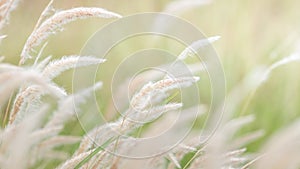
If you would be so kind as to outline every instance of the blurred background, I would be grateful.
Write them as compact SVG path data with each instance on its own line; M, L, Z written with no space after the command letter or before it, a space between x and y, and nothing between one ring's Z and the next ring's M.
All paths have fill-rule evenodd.
M215 49L219 55L223 65L227 83L227 91L228 93L248 74L254 69L262 65L267 66L295 52L300 52L300 13L299 11L300 1L296 0L266 0L262 1L258 0L214 0L210 1L203 1L203 5L196 5L188 6L179 10L169 12L186 20L201 30L207 36L213 36L218 35L222 38L214 44ZM269 80L261 86L253 95L249 94L243 101L243 105L237 105L238 109L234 112L236 116L251 114L256 114L256 121L242 131L241 132L257 129L262 129L266 131L266 135L262 138L249 146L250 150L259 147L263 141L276 131L294 120L300 116L300 63L292 63L275 70L271 75ZM40 14L49 1L31 0L23 0L15 11L11 14L10 23L4 29L2 33L9 36L1 42L1 55L6 56L5 61L16 65L19 61L19 56L26 39L30 34ZM51 37L43 55L43 56L52 55L56 58L66 55L79 54L87 39L100 28L106 24L113 21L113 19L88 19L71 23L66 26L63 31ZM169 4L175 1L167 0L59 0L53 2L56 10L75 7L86 6L91 7L93 6L107 9L125 16L143 12L165 12ZM71 92L72 71L68 71L65 75L57 78L56 81ZM210 97L205 88L201 88L201 98L204 103L209 103ZM110 93L104 91L104 97Z

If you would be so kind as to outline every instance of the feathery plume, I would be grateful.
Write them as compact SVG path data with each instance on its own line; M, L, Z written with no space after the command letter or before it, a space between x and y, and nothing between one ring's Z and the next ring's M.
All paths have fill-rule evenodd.
M25 111L25 107L24 103L30 102L34 100L34 97L38 94L39 90L37 86L31 86L26 89L26 90L22 92L17 95L15 101L13 105L14 105L10 114L9 120L9 124L12 124L14 122L19 111ZM24 101L25 100L27 101Z
M10 114L9 123L10 124L17 122L17 123L24 118L25 115L29 113L33 113L41 104L40 98L44 95L49 93L50 95L49 90L45 90L41 87L37 85L32 85L20 91L17 95L13 105L14 105ZM49 88L51 88L51 91L55 91L60 94L59 98L61 98L67 95L64 89L55 85L54 83L49 82Z
M196 51L206 46L211 45L211 43L212 43L220 39L220 36L212 36L214 37L210 37L205 39L201 39L192 43L191 45L187 47L182 51L178 57L179 60L183 60L190 56L195 55L193 54L197 54L197 52Z
M89 56L66 56L58 60L52 61L46 66L42 73L43 76L49 78L47 79L52 79L54 78L63 72L69 69L77 67L82 67L90 65L99 64L104 62L107 60L103 59Z
M111 12L101 8L95 8L81 7L79 8L75 8L58 12L51 17L49 18L45 21L34 31L32 33L27 40L22 51L20 63L23 64L27 59L31 58L30 53L33 49L35 47L39 45L52 34L55 34L55 32L66 24L79 19L92 18L90 17L109 18L121 18L121 15Z
M4 102L7 97L17 88L22 85L27 84L23 82L25 82L32 83L41 86L44 90L48 90L50 94L56 97L61 97L62 93L59 93L61 92L54 89L48 82L44 80L40 74L34 71L28 70L24 70L22 71L13 71L2 73L0 75L0 82L2 85L0 86L0 90L2 97L0 97L0 104Z
M176 89L183 87L187 87L192 85L192 84L197 82L199 79L199 77L181 77L179 78L169 78L161 80L155 83L149 82L151 83L146 84L137 94L135 94L131 100L130 105L133 109L138 110L142 110L148 106L152 99L153 98L158 96L156 95L162 95L171 90Z
M0 163L0 167L3 168L9 168L13 169L22 168L28 168L28 162L31 157L27 155L30 151L35 142L31 139L28 135L41 126L43 120L48 109L48 105L44 105L39 111L39 112L33 114L19 124L5 128L4 134L1 134L1 142L0 151L1 151L3 155L4 153L6 158L4 163ZM18 162L17 164L15 161L16 159Z
M19 2L19 0L4 0L0 2L0 30L2 29L9 20L10 16L10 14L17 6Z

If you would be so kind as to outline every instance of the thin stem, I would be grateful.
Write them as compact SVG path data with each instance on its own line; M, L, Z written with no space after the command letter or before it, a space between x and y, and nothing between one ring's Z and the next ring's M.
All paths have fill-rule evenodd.
M3 129L5 127L7 123L7 119L9 115L10 106L12 101L13 95L13 93L12 93L7 104L7 105L4 118L2 124Z
M33 30L33 32L41 25L42 21L47 15L47 14L49 11L53 3L53 0L50 0L50 1L46 7L41 14L38 20L36 25L35 26Z

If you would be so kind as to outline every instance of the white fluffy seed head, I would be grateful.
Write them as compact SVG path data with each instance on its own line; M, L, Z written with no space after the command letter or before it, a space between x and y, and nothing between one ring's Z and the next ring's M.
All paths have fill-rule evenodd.
M195 55L193 54L197 54L196 50L203 48L203 47L211 45L212 43L220 39L222 37L218 36L212 36L214 37L210 37L205 39L201 39L192 43L191 45L187 47L182 51L178 57L179 60L183 60L190 56Z
M130 104L133 109L138 110L142 110L150 104L152 97L156 94L163 94L169 91L174 89L178 89L191 86L192 84L197 82L200 78L198 77L181 77L179 78L170 78L164 79L154 83L151 82L147 84L136 94L135 94L131 100Z
M66 56L61 58L61 59L53 61L48 64L43 71L43 76L49 79L52 79L59 75L63 72L72 68L84 67L85 66L98 64L102 63L106 61L105 59L98 58L90 56L78 56L74 55L76 56Z
M79 19L83 19L95 17L102 18L121 18L121 15L106 10L101 8L97 8L79 7L80 8L75 8L67 10L61 11L57 13L45 21L30 35L25 44L21 54L21 58L20 63L23 64L27 59L31 58L30 53L33 49L35 47L39 45L52 34L56 34L54 33L61 28L66 24Z
M9 20L10 16L10 14L18 5L20 0L2 0L0 3L0 30L4 27Z

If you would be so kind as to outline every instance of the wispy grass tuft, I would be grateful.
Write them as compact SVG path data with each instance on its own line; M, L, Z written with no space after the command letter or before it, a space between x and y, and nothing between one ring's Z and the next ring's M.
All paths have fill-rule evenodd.
M20 63L23 64L27 59L31 58L30 52L34 50L33 48L39 45L46 39L57 31L61 29L64 25L76 20L94 17L103 18L121 18L121 15L111 12L101 8L89 8L82 7L78 8L75 8L61 11L53 15L53 16L41 23L41 25L36 28L28 38L25 44L21 54L21 58Z
M205 104L201 101L191 106L177 98L181 89L193 86L202 86L202 76L206 67L196 63L190 63L189 57L193 56L202 49L207 48L221 37L215 36L201 39L186 47L175 60L185 63L194 75L190 76L183 73L180 77L172 77L154 71L144 72L132 82L129 99L126 92L130 79L126 79L124 83L119 86L118 96L126 110L113 115L114 119L92 126L90 130L83 132L79 131L73 132L69 131L70 126L77 130L77 123L70 121L88 113L82 107L90 107L90 97L103 86L103 82L98 82L75 93L67 91L55 79L67 70L101 64L107 64L105 59L89 56L70 55L61 57L54 60L49 56L43 58L42 54L47 45L46 40L52 35L63 29L66 24L80 19L93 18L122 18L119 14L101 8L91 7L80 7L58 11L54 9L53 0L50 1L40 16L35 27L23 46L19 65L5 63L4 57L0 57L0 109L4 111L0 133L0 168L5 169L58 168L56 169L93 168L108 168L115 169L119 168L194 169L241 169L254 168L261 169L270 168L274 169L288 168L295 169L300 167L299 133L300 123L298 119L270 137L263 138L265 142L260 150L258 146L255 152L249 150L248 145L264 137L266 133L264 129L256 128L248 131L246 127L260 120L260 116L249 115L235 116L241 111L239 107L252 111L249 103L262 84L266 82L275 69L288 64L300 61L300 56L297 52L274 63L269 66L256 66L228 93L225 101L226 105L221 121L215 114L208 114L209 106L220 106ZM210 2L206 0L178 0L170 3L163 12L176 14ZM0 5L0 30L8 23L10 14L19 4L19 0L1 0ZM140 151L152 150L157 145L161 153L153 157L138 160L115 155L112 153L130 155ZM158 139L150 144L138 145L139 141L151 138L168 128L166 136ZM184 139L174 145L164 145L164 143L175 140L191 124L189 132ZM219 126L212 131L211 126L199 126L194 123L215 124ZM175 63L165 63L159 68L166 70ZM34 63L23 64L29 59L35 57ZM108 112L115 107L106 105ZM0 41L8 36L0 35ZM196 116L191 112L199 111Z

